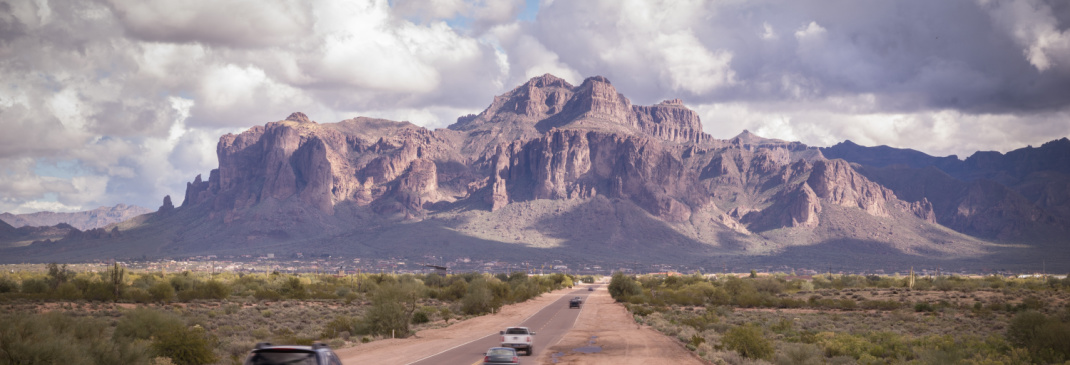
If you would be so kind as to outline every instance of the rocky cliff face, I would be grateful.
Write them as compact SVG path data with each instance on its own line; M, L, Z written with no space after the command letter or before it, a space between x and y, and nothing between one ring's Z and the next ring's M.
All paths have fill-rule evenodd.
M746 132L728 141L714 140L704 133L698 115L675 99L651 106L634 106L603 77L591 77L577 87L551 75L543 75L499 97L482 114L460 118L449 130L430 131L408 124L362 118L321 125L296 112L284 120L221 138L218 149L220 165L205 182L198 176L188 187L182 208L204 206L210 217L230 225L262 205L285 211L311 210L323 216L333 216L338 206L367 207L379 215L397 215L406 219L421 219L433 215L441 204L472 202L493 213L515 203L545 200L585 200L600 196L632 202L657 218L673 224L692 224L693 216L714 217L715 226L746 234L784 227L815 228L822 223L823 204L855 208L862 214L885 218L895 209L931 222L931 206L900 201L891 191L863 177L843 160L825 160L818 150L793 142L765 139ZM273 226L291 225L283 219Z
M977 241L938 226L943 225L962 231L1009 235L1029 230L1031 226L981 222L974 218L998 214L989 207L1021 200L990 186L953 188L961 199L949 200L891 182L872 170L841 159L827 159L821 150L800 143L763 138L747 131L725 141L704 134L699 116L676 99L649 106L633 106L606 78L592 76L578 86L546 74L497 97L483 113L461 117L447 129L429 130L407 123L360 117L335 123L317 123L301 113L221 138L217 148L220 167L189 182L181 206L161 209L144 227L169 227L158 252L181 252L260 247L283 247L300 242L305 252L353 249L369 255L398 254L404 247L377 247L413 227L434 227L436 234L414 236L424 254L441 254L462 249L450 242L490 242L500 248L609 247L642 251L689 250L702 257L767 254L829 242L864 242L863 247L886 246L908 255L980 255ZM1062 190L1051 188L1036 196L1057 205L1068 197ZM1036 221L1047 219L1044 213L1023 208L1004 211ZM120 240L139 235L97 231L103 239L115 233Z

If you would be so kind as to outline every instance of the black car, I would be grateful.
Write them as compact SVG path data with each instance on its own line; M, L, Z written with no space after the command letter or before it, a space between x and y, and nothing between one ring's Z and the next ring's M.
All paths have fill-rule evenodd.
M588 290L589 291L593 291L596 289L593 287L588 287L587 291Z
M263 342L257 344L243 364L246 365L341 365L342 363L335 353L325 344L317 343L310 346L272 345L271 343Z
M569 308L580 308L582 303L582 299L579 297L575 297L569 301Z
M519 364L519 357L517 352L514 348L500 347L494 347L487 350L482 364Z

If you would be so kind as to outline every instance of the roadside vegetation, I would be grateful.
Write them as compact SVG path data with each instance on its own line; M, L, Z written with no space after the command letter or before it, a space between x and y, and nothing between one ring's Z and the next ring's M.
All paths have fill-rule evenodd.
M608 288L613 298L627 307L638 323L647 325L677 339L708 362L722 364L1070 364L1070 279L941 276L931 277L834 275L796 278L783 274L743 277L728 275L707 276L699 275L672 276L656 275L632 276L615 273Z
M385 338L409 336L422 329L445 326L454 321L498 311L503 305L525 301L549 291L573 285L574 277L562 274L535 276L519 273L493 275L473 273L447 275L387 274L338 275L267 273L191 273L131 272L116 264L102 272L72 272L62 265L49 264L45 272L0 272L0 364L239 364L257 342L307 345L321 341L335 348L354 346Z

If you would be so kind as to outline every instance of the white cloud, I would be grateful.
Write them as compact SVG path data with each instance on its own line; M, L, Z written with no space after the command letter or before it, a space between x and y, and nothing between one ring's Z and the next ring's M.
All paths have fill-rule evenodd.
M1063 72L1070 72L1070 30L1060 31L1060 25L1048 3L1036 0L1020 0L1018 1L979 1L982 7L986 8L994 21L1012 35L1016 43L1022 47L1022 54L1038 71L1045 71L1055 68Z
M304 2L288 0L257 1L233 0L188 0L180 1L158 0L107 0L129 35L150 41L182 43L193 42L241 47L283 45L297 40L311 31L312 19Z

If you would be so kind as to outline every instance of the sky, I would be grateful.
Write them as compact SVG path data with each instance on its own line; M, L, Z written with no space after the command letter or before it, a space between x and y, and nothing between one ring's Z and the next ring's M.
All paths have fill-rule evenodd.
M77 211L124 203L156 209L168 194L180 205L186 183L218 166L214 150L220 136L281 119L298 110L322 124L360 116L409 121L432 129L446 127L462 115L481 112L497 96L535 76L550 73L577 84L589 76L605 75L633 104L646 105L677 97L700 114L706 133L728 139L747 129L762 136L826 147L842 141L916 149L933 155L966 157L978 150L1008 151L1070 135L1070 2L1059 0L800 0L646 1L624 0L61 0L0 0L0 212Z

